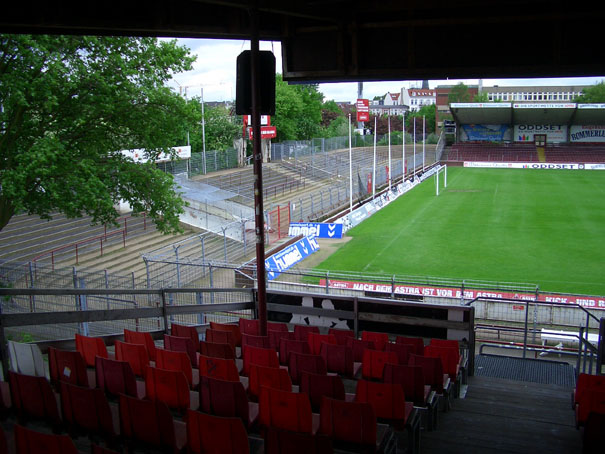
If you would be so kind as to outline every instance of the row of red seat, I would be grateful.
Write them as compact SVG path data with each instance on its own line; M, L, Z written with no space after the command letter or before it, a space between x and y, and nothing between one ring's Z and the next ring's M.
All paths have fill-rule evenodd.
M602 452L603 448L603 434L605 430L605 375L593 375L582 373L578 376L575 390L572 395L572 407L575 413L576 427L578 428L582 427L584 431L583 438L584 452Z

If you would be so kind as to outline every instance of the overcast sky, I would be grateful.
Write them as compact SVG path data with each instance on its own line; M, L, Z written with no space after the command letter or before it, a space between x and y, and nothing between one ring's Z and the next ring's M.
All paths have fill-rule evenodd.
M180 84L183 94L187 86L187 97L200 96L202 84L204 88L204 101L222 101L235 99L236 63L237 56L244 50L250 50L250 42L242 40L182 39L178 39L178 44L187 46L197 58L192 71L175 75L174 80L170 85L178 90ZM605 75L600 77L545 79L483 79L483 87L497 85L503 86L528 85L591 85L605 79ZM357 82L351 83L326 83L320 84L320 89L326 100L344 101L353 102L357 97ZM364 98L372 99L376 96L383 96L386 92L399 93L402 87L406 88L420 86L421 81L391 81L389 82L364 82ZM262 42L260 46L261 50L272 50L275 54L277 72L282 72L281 51L281 43ZM448 80L430 80L430 88L445 84L456 84L461 81L467 84L478 84L478 79L459 80L455 79Z

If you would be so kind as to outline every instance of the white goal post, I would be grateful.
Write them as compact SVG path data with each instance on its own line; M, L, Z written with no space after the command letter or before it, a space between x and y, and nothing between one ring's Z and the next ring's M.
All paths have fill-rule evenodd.
M444 183L443 187L447 189L447 165L444 165L439 167L435 175L435 179L436 187L435 185L436 191L436 196L440 195L439 194L439 177L440 173L443 173L443 179Z

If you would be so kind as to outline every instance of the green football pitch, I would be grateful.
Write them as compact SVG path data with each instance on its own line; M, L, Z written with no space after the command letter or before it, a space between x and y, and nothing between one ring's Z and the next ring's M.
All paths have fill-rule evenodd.
M317 269L347 271L373 274L427 276L446 278L536 284L544 291L598 295L605 295L605 171L502 169L474 169L449 167L447 189L441 188L439 197L435 195L435 177L431 177L348 232L352 239L319 265Z

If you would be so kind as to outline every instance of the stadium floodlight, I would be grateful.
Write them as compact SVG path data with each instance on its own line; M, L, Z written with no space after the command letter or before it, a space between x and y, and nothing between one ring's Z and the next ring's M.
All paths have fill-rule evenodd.
M425 132L425 117L423 114L423 137L422 156L423 156L422 160L423 164L423 173L425 169L425 143L426 139Z
M402 183L406 182L405 181L405 112L403 112L402 133L403 133L402 138L403 141L402 146Z
M375 196L375 190L376 168L376 162L377 140L377 117L375 117L374 134L373 143L374 147L373 152L373 164L372 185L372 197L374 200Z
M391 155L391 136L390 119L390 115L388 118L388 176L387 174L388 180L388 186L389 194L391 191L392 170Z
M348 117L349 127L349 175L350 173L349 178L350 208L350 212L354 211L353 210L353 196L352 173L352 149L351 126L351 116L350 112Z
M435 175L436 192L436 196L439 196L439 174L442 173L444 174L444 179L443 177L444 185L444 189L447 188L447 165L443 165L438 167L436 172Z

